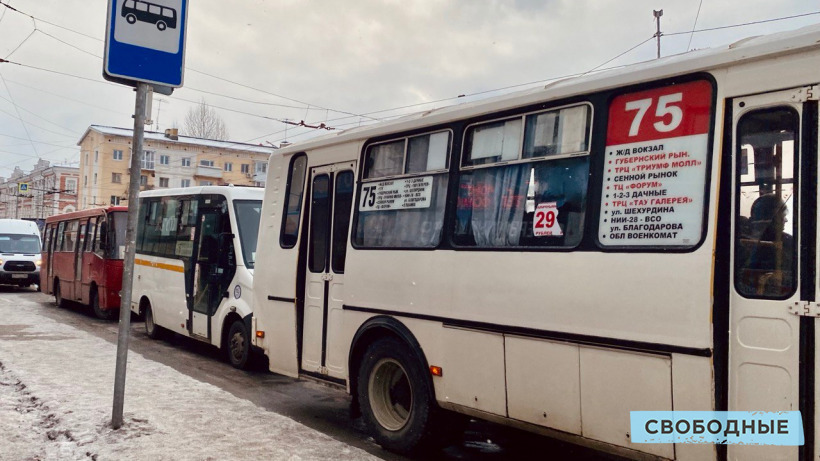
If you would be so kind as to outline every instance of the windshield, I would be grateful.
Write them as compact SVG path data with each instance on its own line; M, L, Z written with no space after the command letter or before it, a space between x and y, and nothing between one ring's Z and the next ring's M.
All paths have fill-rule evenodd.
M12 234L0 234L0 253L18 253L33 254L40 253L40 240L38 236L34 235Z
M114 212L109 214L109 222L112 228L108 230L107 259L124 259L125 247L125 238L127 223L127 212Z
M234 202L235 211L243 259L247 268L252 269L254 265L257 246L257 239L261 214L262 201L243 200Z

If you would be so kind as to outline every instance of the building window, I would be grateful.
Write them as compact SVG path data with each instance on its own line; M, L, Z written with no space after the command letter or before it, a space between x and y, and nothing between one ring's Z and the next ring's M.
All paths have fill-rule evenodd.
M160 164L163 165L169 165L170 161L170 156L168 155L160 155Z
M93 196L92 197L92 204L90 205L94 206L98 206L97 202L96 201L96 195L95 195Z
M87 199L85 196L83 199L83 207L85 208L87 205Z
M113 153L113 160L121 161L123 158L123 151L121 150L114 150Z
M189 179L182 179L180 182L180 186L183 187L190 187L191 180Z
M120 197L115 195L111 195L110 198L110 203L113 207L114 206L120 205Z
M189 157L185 157L181 159L181 163L183 167L190 167L191 165L191 160Z
M111 179L112 183L116 183L119 184L123 181L121 181L122 175L121 173L112 173L112 177Z
M93 184L96 185L97 183L97 173L94 173L93 178Z
M155 170L155 151L144 151L142 162L142 169L149 170Z
M224 167L223 167L225 172L231 172L232 170L232 163L228 162L226 162L225 164L224 162Z
M267 163L265 162L256 162L255 165L255 171L257 174L261 174L266 173L267 169Z
M141 175L140 178L140 186L146 186L148 182L148 179L146 175Z
M169 178L160 177L159 183L160 187L166 188L169 187Z
M84 176L84 186L87 186L88 181L87 180L87 176Z
M95 151L95 163L98 163L99 151Z
M199 183L200 186L212 186L213 184L213 182L208 180L201 180Z
M214 166L214 162L211 160L200 160L199 165L201 166L212 167Z
M76 195L77 191L77 180L75 179L66 179L66 183L65 181L66 187L66 192L71 195Z
M241 173L246 174L250 172L250 165L248 164L241 164Z

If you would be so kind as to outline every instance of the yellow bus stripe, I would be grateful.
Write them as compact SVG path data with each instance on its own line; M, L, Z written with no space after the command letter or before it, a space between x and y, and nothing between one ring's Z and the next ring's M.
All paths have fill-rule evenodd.
M139 259L135 259L135 264L144 266L151 267L183 273L185 268L182 266L178 266L169 264L152 262L150 261Z

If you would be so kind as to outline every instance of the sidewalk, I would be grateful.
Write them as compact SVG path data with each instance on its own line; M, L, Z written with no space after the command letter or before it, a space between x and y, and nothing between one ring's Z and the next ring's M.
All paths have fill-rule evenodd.
M112 407L116 346L92 335L37 314L36 305L0 293L0 460L255 460L310 460L315 459L352 460L379 459L276 413L269 412L209 384L204 383L129 351L125 398L125 425L117 432L110 428Z

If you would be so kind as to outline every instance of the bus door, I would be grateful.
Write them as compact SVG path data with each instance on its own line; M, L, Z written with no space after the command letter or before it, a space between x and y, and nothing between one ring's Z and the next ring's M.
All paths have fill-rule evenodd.
M58 225L56 222L46 226L45 250L47 253L47 257L45 270L45 274L41 274L41 291L49 294L53 292L52 279L53 281L53 270L54 248L56 240L56 229Z
M344 273L353 191L355 162L346 162L311 169L311 200L308 233L304 312L302 319L302 370L325 375L331 373L341 376L348 356L340 352L346 348L333 347L335 336L341 324L344 282Z
M194 268L193 285L193 301L189 315L189 331L191 335L211 339L211 320L222 300L235 271L235 256L226 200L220 196L206 196L201 199L199 207L199 217L196 230L196 245L195 258L192 262Z
M87 225L87 220L81 220L79 223L79 228L77 236L77 242L75 250L74 293L74 298L78 300L82 300L83 286L82 287L83 273L83 265Z
M736 98L733 103L734 201L733 274L730 294L728 411L802 411L806 440L812 440L813 401L813 379L814 349L814 313L818 312L816 301L816 232L817 202L816 198L817 150L817 127L817 101L808 101L808 87ZM801 448L794 446L753 446L729 445L729 459L796 459ZM813 123L815 128L806 130L807 123Z

